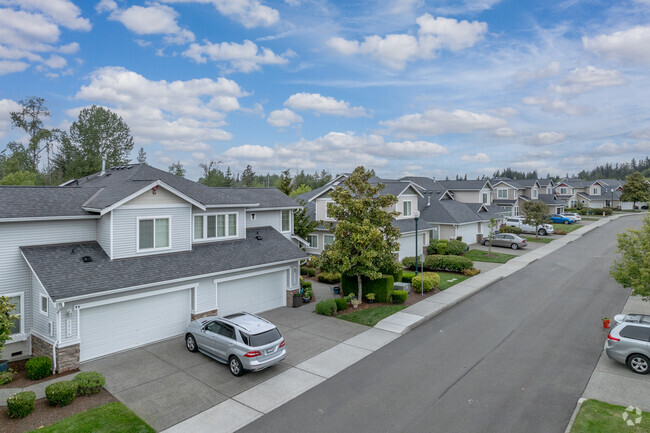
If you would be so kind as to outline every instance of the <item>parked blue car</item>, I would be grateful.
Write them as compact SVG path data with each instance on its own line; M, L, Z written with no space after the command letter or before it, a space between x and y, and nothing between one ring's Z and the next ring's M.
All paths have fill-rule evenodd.
M572 224L576 222L575 219L558 214L554 214L550 216L550 218L553 223Z

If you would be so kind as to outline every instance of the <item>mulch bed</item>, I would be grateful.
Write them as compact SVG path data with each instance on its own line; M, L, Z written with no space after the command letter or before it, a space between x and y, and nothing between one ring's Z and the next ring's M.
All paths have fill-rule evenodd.
M70 404L64 407L50 406L46 398L35 400L35 407L34 412L22 419L12 419L8 417L6 406L0 407L0 433L20 433L33 430L43 426L47 426L70 416L104 404L118 400L103 388L99 393L89 396L79 396Z
M26 374L25 365L28 360L26 358L25 360L13 361L9 363L9 369L12 369L16 373L11 383L0 386L0 389L5 388L24 388L31 385L65 376L78 373L80 370L77 369L63 373L54 374L40 380L34 380L27 378Z
M377 302L370 304L366 301L355 309L354 307L350 306L345 310L337 313L337 315L341 315L371 308L375 308L380 306L395 305L401 305L410 306L437 293L442 291L435 287L432 291L426 292L422 296L418 291L417 293L412 290L408 295L405 303L401 304L385 303L381 303Z

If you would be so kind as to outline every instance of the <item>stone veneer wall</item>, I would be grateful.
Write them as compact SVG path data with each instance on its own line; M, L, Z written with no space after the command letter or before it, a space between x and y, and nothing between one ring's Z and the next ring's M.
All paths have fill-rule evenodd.
M289 307L293 307L293 298L294 294L298 294L300 293L300 289L298 287L297 289L289 290L286 291L286 296L287 306Z
M32 354L35 357L42 356L46 356L51 358L53 354L52 344L36 336L33 335L31 336Z
M191 320L193 321L202 318L212 316L216 316L218 312L218 309L213 309L215 310L212 310L196 314L191 314Z
M61 373L77 369L79 368L80 350L80 344L70 345L72 346L60 347L56 348L56 356L57 372ZM32 335L31 338L32 350L32 354L34 357L41 356L45 356L52 358L53 353L52 348L52 344L36 336Z

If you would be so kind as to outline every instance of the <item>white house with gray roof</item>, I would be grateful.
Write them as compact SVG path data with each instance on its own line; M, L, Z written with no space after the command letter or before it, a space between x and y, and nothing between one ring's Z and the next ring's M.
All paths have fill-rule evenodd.
M211 188L148 166L135 164L117 167L55 187L0 186L0 295L10 297L19 317L1 358L17 359L31 355L52 356L58 372L74 369L82 362L182 334L189 320L212 315L225 315L242 310L255 313L286 305L299 287L299 264L307 255L296 244L302 241L293 236L293 210L299 207L298 203L274 188Z

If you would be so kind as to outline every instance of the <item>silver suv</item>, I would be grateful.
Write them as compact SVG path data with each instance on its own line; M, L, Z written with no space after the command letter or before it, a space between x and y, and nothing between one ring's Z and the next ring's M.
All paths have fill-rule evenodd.
M641 374L648 374L650 371L650 316L639 314L620 314L613 317L616 324L611 330L607 337L605 348L608 357L619 362L627 365L633 372Z
M228 364L232 374L239 377L246 371L258 371L274 365L285 359L286 355L285 341L276 327L267 320L249 313L242 312L223 317L209 317L196 320L191 322L186 329L185 339L187 349L192 352L200 352L220 362Z

